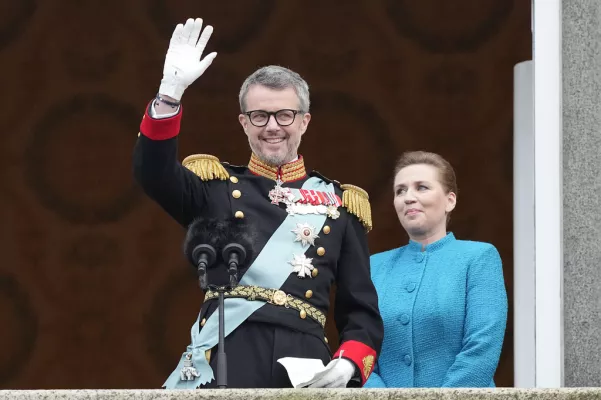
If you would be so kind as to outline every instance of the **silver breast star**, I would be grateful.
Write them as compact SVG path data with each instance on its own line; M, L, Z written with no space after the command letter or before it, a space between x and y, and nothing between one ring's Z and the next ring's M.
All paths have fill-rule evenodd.
M320 237L315 233L316 229L312 226L307 223L297 223L297 227L291 231L296 234L295 241L300 241L304 247L309 244L314 246L314 242L316 238Z

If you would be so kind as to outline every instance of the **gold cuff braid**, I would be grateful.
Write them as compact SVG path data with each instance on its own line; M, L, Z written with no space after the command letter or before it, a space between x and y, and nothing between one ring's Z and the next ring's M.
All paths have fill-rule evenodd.
M224 292L224 298L244 298L250 301L259 300L275 305L298 310L301 316L305 314L320 324L324 329L326 320L325 314L310 304L289 294L287 294L281 290L269 289L256 286L248 286L240 285L227 292ZM205 301L219 298L219 292L208 290L205 295Z

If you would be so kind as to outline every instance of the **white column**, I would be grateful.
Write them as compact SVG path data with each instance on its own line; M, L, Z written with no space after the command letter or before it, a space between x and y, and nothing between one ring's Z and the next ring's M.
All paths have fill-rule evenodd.
M562 286L563 279L562 196L562 110L561 103L562 89L561 85L562 37L561 11L562 5L560 0L534 0L534 42L533 46L534 72L534 172L535 218L535 274L536 296L535 300L536 314L535 324L536 336L535 350L536 378L536 387L550 388L563 386L563 321Z
M535 331L535 227L534 164L534 66L532 60L519 63L514 68L514 95L513 176L513 258L514 272L513 276L514 354L514 386L522 388L536 388Z

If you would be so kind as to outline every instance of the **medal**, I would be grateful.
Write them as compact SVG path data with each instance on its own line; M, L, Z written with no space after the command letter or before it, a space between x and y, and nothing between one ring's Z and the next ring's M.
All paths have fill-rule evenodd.
M310 204L292 203L287 206L287 211L290 215L294 215L298 214L302 215L309 214L318 214L322 215L327 213L327 207L322 205L315 206Z
M278 205L281 202L287 204L291 203L294 196L291 191L290 188L286 188L282 187L283 182L277 178L275 187L269 192L269 198L272 204Z
M314 246L314 240L319 237L315 232L315 228L307 223L297 223L297 227L291 231L296 234L295 242L300 241L304 247L309 244Z
M200 375L196 369L193 364L192 357L192 353L188 353L185 357L183 364L183 366L180 371L180 379L183 381L189 381L193 380Z
M340 213L337 208L338 207L332 206L328 206L326 212L327 216L331 218L331 219L335 219L339 218L340 214Z
M334 193L320 191L282 187L283 181L277 178L275 187L270 190L268 196L272 204L277 205L281 203L285 204L287 213L291 215L296 215L315 214L326 215L332 219L337 219L340 215L338 208L342 203L341 198Z
M289 261L293 268L292 272L296 272L299 278L303 278L307 276L312 277L311 273L315 267L312 264L312 258L308 258L303 254L299 256L293 254L293 260Z

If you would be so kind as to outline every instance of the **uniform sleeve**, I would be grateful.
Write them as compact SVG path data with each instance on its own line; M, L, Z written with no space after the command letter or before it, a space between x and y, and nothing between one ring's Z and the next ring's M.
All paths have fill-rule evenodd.
M370 275L369 254L365 229L355 216L349 215L346 231L337 268L335 309L334 313L336 326L340 334L340 346L334 357L342 356L354 362L360 372L362 385L364 385L372 371L381 348L383 337L383 324L378 307L378 297Z
M140 126L140 134L134 148L133 161L133 174L135 180L149 197L157 203L182 226L188 226L196 213L194 211L206 203L207 195L206 187L201 180L178 161L178 137L182 115L182 109L173 117L157 119L150 117L148 106Z
M492 382L499 360L505 332L507 316L507 297L504 283L501 258L494 247L490 246L469 266L467 280L466 317L464 324L464 335L462 349L447 373L443 382L443 387L488 387Z

